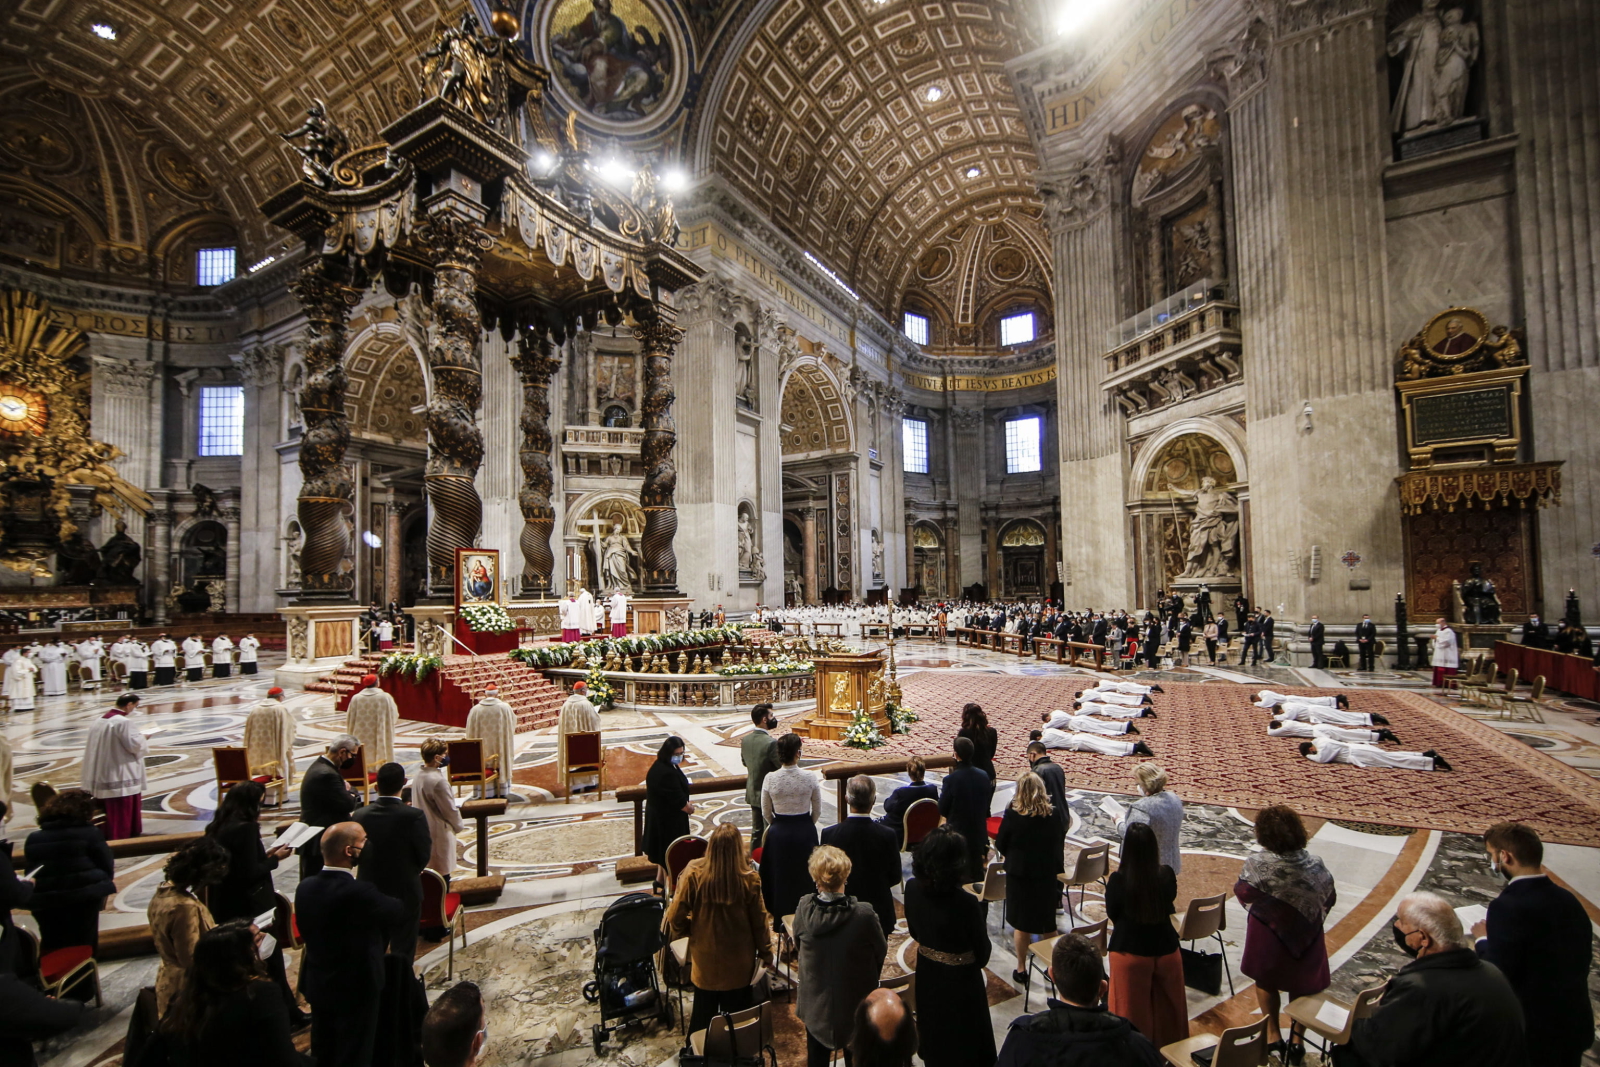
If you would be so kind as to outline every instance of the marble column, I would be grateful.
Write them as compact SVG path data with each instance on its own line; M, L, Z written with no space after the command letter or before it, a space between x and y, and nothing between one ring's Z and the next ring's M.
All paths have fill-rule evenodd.
M149 581L147 587L151 592L150 610L156 625L165 625L169 620L167 598L172 582L171 534L173 515L167 508L166 493L162 492L150 514L146 517L147 541L145 558L148 564Z
M560 360L552 357L550 341L541 334L525 333L519 340L512 362L522 385L522 406L519 426L522 434L519 458L523 478L517 501L524 521L519 541L522 558L520 595L545 600L553 597L555 562L550 540L556 520L551 498L554 484L551 454L554 441L548 424L550 414L549 387L552 376L560 369Z
M305 374L300 396L304 430L298 454L303 480L296 509L302 531L300 600L345 601L352 599L353 573L344 567L353 555L348 521L353 505L354 488L343 461L350 437L344 402L347 380L343 358L348 317L360 294L345 284L335 262L318 257L301 272L289 289L303 307L307 319L303 347Z
M683 332L674 324L669 308L657 307L657 318L636 328L633 333L640 343L644 369L643 393L640 406L642 427L641 462L644 472L639 503L646 517L640 547L644 572L645 594L677 596L677 565L674 545L677 523L675 504L676 475L673 456L676 438L671 408L675 398L672 373L672 357Z
M240 613L240 574L242 554L241 535L241 508L235 504L222 508L221 515L226 531L225 560L226 573L225 582L225 612Z
M386 546L384 604L395 603L400 600L402 576L402 519L408 505L397 500L391 489L386 510L385 548Z
M806 508L802 513L803 520L802 535L804 596L805 604L816 604L818 593L817 570L816 562L817 528L816 512L814 508Z
M477 277L483 232L477 220L453 212L449 200L413 231L413 240L433 266L434 278L428 348L431 385L426 417L430 442L425 478L430 510L427 544L430 595L443 597L453 589L455 550L475 546L482 524L482 502L475 483L485 445L476 421L482 398L481 321L476 302Z
M904 555L905 565L905 579L904 584L907 588L914 584L916 571L915 564L915 518L907 513L904 517L904 527L905 549ZM895 591L891 584L891 597ZM928 589L927 593L931 595L934 591Z
M118 448L125 454L112 462L119 474L131 484L147 490L160 486L159 428L161 414L160 389L152 390L158 368L153 364L97 355L93 359L91 394L92 430L95 438ZM147 518L132 510L122 516L128 524L129 536L143 544ZM100 528L104 534L107 524L103 521Z

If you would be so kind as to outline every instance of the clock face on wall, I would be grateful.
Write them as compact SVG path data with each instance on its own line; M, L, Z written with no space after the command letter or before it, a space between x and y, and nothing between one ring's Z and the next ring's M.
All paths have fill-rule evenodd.
M42 397L31 391L0 383L0 434L19 435L42 432L45 422L45 404Z

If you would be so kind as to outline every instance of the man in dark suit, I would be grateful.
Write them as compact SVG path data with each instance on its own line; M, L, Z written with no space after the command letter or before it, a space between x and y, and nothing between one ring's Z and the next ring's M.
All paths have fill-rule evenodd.
M958 762L946 776L939 800L940 814L966 840L968 861L967 876L971 882L982 878L989 847L987 824L994 783L983 770L972 765L974 746L970 738L958 736L953 741L953 752Z
M409 961L414 959L422 906L421 874L431 857L431 835L426 815L421 809L406 804L399 796L406 780L404 769L399 763L383 764L377 773L378 798L372 803L357 810L352 817L368 834L357 878L362 882L369 882L406 907L406 919L392 934L388 943L390 951Z
M1246 618L1241 630L1243 643L1239 662L1242 667L1248 657L1251 665L1259 664L1260 652L1260 625L1259 618L1253 614Z
M1327 665L1324 653L1325 629L1318 616L1313 614L1308 631L1308 638L1310 645L1312 660L1311 666L1315 669L1325 669Z
M1522 823L1502 822L1490 827L1483 837L1490 863L1509 883L1488 909L1487 920L1476 923L1471 932L1478 956L1495 964L1506 975L1525 1013L1528 1064L1555 1067L1576 1067L1595 1038L1594 1010L1586 987L1592 960L1591 927L1585 908L1570 891L1554 884L1542 870L1542 842L1535 831Z
M896 916L892 888L901 882L901 866L896 838L892 830L872 820L871 811L875 801L875 787L872 779L864 775L856 775L847 782L846 795L849 812L848 818L821 831L821 844L838 847L846 853L852 864L845 889L845 893L873 906L886 936L894 931Z
M366 844L366 832L359 823L347 821L329 826L320 837L324 867L298 884L295 900L296 921L305 947L301 973L301 986L312 1008L311 1051L319 1067L371 1067L384 979L384 947L406 917L405 906L379 890L375 884L356 880L354 869Z
M1178 616L1179 620L1177 631L1177 645L1178 651L1177 666L1189 667L1189 655L1193 641L1193 628L1186 614Z
M1537 615L1532 615L1523 627L1522 638L1522 644L1528 647L1543 649L1551 647L1551 640L1548 624L1541 621Z
M1274 642L1275 622L1269 609L1262 609L1261 614L1260 639L1259 643L1263 656L1270 665L1274 657Z
M1107 621L1103 615L1095 615L1091 631L1091 642L1103 646L1106 642L1109 627Z
M1377 630L1369 615L1364 615L1362 621L1356 625L1355 634L1358 646L1358 670L1369 672L1373 670L1376 648Z
M1159 625L1151 624L1146 627L1144 638L1143 654L1149 668L1154 670L1159 668L1159 655L1161 644L1161 629Z
M898 848L904 841L904 817L908 808L918 800L925 799L937 800L939 793L937 786L924 782L925 766L922 756L914 755L907 761L907 773L911 780L910 784L896 788L884 802L884 816L880 822L894 832Z
M1041 778L1058 819L1065 829L1071 823L1065 795L1066 784L1064 770L1050 759L1049 751L1041 741L1031 741L1026 751L1031 771Z
M303 774L301 788L301 821L310 826L330 827L338 823L348 821L360 802L360 797L346 784L341 769L353 761L361 745L353 736L345 735L333 740L326 754L316 758ZM311 838L299 848L300 878L304 879L320 870L324 863L319 834Z
M1238 632L1243 633L1249 608L1249 603L1242 593L1234 597L1233 604L1235 615L1235 628Z
M1222 651L1222 662L1226 663L1227 654L1226 650L1229 639L1229 624L1225 615L1218 613L1214 616L1217 629L1216 644Z

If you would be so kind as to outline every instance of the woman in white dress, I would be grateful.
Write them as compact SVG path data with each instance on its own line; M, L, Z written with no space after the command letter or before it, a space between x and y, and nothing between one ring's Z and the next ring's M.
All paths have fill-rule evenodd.
M439 738L430 738L421 745L422 766L412 781L413 803L424 811L427 818L432 844L428 867L449 878L456 865L457 845L456 835L463 827L463 822L445 774L447 743Z

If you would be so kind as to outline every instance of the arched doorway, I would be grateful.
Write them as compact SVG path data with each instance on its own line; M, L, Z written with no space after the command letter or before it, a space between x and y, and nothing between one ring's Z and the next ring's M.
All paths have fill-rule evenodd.
M1045 561L1046 536L1043 527L1031 520L1017 520L1003 529L999 541L1001 555L1002 594L1007 597L1041 597L1045 595L1047 584Z
M950 595L947 585L946 549L941 531L931 523L918 523L913 529L913 584L921 597L941 597Z
M1203 584L1209 588L1214 604L1243 590L1247 560L1246 513L1248 486L1235 451L1223 437L1193 426L1152 443L1153 451L1135 473L1137 480L1133 504L1139 594L1145 603L1159 590L1179 590L1190 596Z

